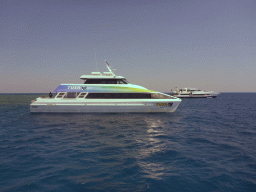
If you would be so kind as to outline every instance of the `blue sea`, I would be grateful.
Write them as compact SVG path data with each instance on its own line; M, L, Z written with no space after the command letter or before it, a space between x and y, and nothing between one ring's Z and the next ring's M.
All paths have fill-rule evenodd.
M221 93L216 99L184 99L180 105L174 113L156 114L132 114L128 113L118 114L31 114L29 110L30 101L39 96L38 94L0 94L0 191L6 192L49 191L65 192L80 191L144 191L148 192L181 191L256 191L256 93Z

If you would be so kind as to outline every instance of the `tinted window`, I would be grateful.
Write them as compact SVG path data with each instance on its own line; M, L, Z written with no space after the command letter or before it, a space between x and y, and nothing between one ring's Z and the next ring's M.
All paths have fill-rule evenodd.
M149 99L151 98L151 94L143 93L89 93L86 98L91 99L97 98L100 99L145 99L145 98Z
M165 95L160 93L154 93L151 95L152 99L169 99L173 98L173 97L169 95Z
M84 84L127 84L127 82L121 79L89 79L85 80Z
M76 98L77 96L78 94L79 96L79 92L67 92L67 94L63 97L66 98Z

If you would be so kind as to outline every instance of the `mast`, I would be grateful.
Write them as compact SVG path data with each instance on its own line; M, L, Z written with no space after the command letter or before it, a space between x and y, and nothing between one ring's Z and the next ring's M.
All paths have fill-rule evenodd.
M110 73L112 73L113 76L116 76L113 71L114 70L116 69L113 69L112 71L110 64L109 65L105 59L106 65Z

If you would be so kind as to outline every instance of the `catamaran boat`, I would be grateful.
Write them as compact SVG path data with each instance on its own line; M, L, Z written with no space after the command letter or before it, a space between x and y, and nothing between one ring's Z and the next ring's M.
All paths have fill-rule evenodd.
M129 83L124 77L115 75L109 64L105 62L109 72L93 72L89 75L83 75L79 78L85 82L82 84L61 84L52 92L57 94L55 97L41 97L34 99L30 105L30 111L33 113L47 112L54 113L106 113L135 112L141 113L170 112L174 112L180 103L181 99L160 92L149 90L147 88Z
M170 95L180 98L214 98L218 96L219 94L219 93L212 91L205 91L194 88L185 88L181 89L177 89L176 91L172 92L172 94Z

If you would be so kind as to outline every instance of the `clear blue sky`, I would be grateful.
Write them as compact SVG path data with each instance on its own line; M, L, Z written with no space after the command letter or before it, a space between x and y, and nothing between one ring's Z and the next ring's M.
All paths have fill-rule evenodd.
M88 74L93 71L107 71L103 60L108 61L116 71L117 75L125 76L130 83L138 84L150 89L163 92L168 92L176 87L192 87L223 92L256 92L256 70L256 0L250 0L101 0L0 0L0 93L27 93L48 92L54 89L61 83L82 83L79 77L84 74Z

